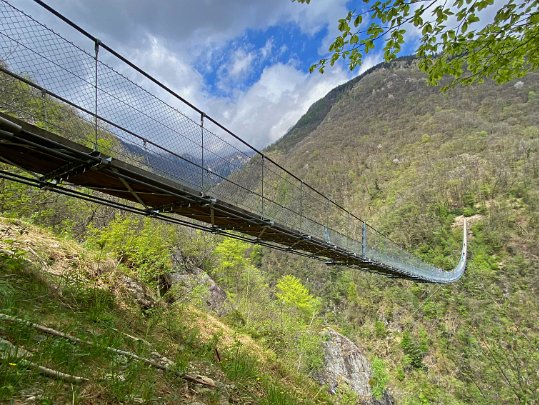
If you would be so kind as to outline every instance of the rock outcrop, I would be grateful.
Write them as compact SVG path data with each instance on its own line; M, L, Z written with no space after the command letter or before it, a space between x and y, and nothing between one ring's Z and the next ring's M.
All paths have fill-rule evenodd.
M326 338L324 345L324 363L322 369L314 378L322 384L327 384L331 393L337 393L340 386L346 385L353 391L357 393L362 403L377 405L393 405L392 397L386 392L382 398L377 400L372 397L372 392L370 384L371 374L371 367L369 362L358 347L348 338L332 329L328 328L322 332Z
M173 301L181 301L187 298L193 299L197 298L203 301L210 310L221 316L228 312L228 307L226 303L227 296L224 290L220 288L210 276L200 268L195 268L191 269L184 269L161 276L160 284L162 293L168 293Z
M156 305L156 301L153 295L150 291L148 287L142 283L134 279L120 273L118 280L119 284L127 293L137 304L141 309L146 310L150 309Z
M369 382L371 375L371 368L369 362L356 345L351 340L332 329L328 328L322 332L327 339L324 343L324 364L322 369L315 378L321 383L329 385L330 392L335 392L342 383L347 385L363 399L367 400L371 398L372 394Z

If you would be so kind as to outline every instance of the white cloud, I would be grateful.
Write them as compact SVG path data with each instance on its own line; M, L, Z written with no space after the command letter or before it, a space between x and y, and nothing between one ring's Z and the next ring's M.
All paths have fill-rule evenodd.
M298 24L302 32L312 35L325 27L329 27L328 38L335 35L337 27L337 20L347 14L346 0L317 0L308 5L296 3L288 0L278 1L228 0L183 0L179 2L172 0L159 0L158 5L154 2L145 0L55 0L54 7L81 26L117 48L120 44L124 49L142 46L150 35L165 42L166 46L176 52L188 49L186 54L198 57L207 51L208 46L218 47L240 36L248 29L256 29L263 30L271 26L290 22ZM58 22L57 18L52 16L30 0L19 0L22 8L48 22Z
M374 54L370 54L364 58L363 62L360 68L358 73L361 74L380 63L383 61L383 54L381 51L380 53Z
M156 38L151 38L149 45L143 48L139 48L131 49L128 57L137 65L146 71L151 73L157 77L165 84L181 93L183 97L192 100L199 100L200 96L204 89L204 77L178 55L165 48Z
M240 49L235 53L234 58L232 65L229 70L229 74L234 77L239 76L247 71L251 65L253 61L254 57L254 53L247 53L243 50Z
M263 147L275 141L287 132L307 110L311 104L323 96L333 88L348 79L346 75L341 69L336 69L324 75L310 75L302 72L289 65L278 63L265 69L259 80L255 84L232 100L226 100L214 99L210 104L210 109L216 116L226 118L225 124L247 141L257 147Z
M221 66L218 71L219 80L218 87L225 92L229 92L235 88L241 87L241 86L250 75L252 71L252 65L255 59L255 52L249 52L242 48L234 50L229 61Z
M301 31L311 35L328 26L327 39L336 34L336 20L346 14L346 0L318 0L307 6L286 0L257 2L250 0L185 0L180 2L162 0L158 3L141 0L92 0L57 0L54 7L114 48L188 100L257 147L263 147L281 137L306 111L310 105L334 87L349 78L343 70L336 68L323 75L304 73L293 60L283 63L275 63L287 50L286 44L275 44L274 38L268 38L261 49L248 48L241 43L228 52L233 40L238 41L247 29L263 30L277 24L297 23ZM226 98L209 92L204 75L210 71L209 61L222 67L217 71L218 87L227 88ZM52 27L61 27L57 19L49 15L29 0L20 0L23 8ZM249 76L252 66L263 61L270 64L250 87L245 87L245 79L256 79ZM159 90L158 95L173 106L179 105L171 96ZM154 90L156 86L139 78L138 82ZM127 69L123 73L130 77L132 72Z
M274 42L273 38L268 38L264 46L260 50L260 55L263 60L268 59L272 54L274 46Z
M174 53L164 47L157 40L153 40L149 48L135 51L129 56L135 63L164 81L164 83L219 122L256 147L262 148L274 142L287 132L307 110L310 106L333 88L349 79L346 72L339 68L328 70L324 75L304 73L290 64L277 63L265 68L259 79L250 88L234 91L231 96L221 97L210 93L204 86L204 78L191 66L183 61ZM158 95L173 106L181 105L171 96L159 90L148 82L143 81L144 87L158 91ZM370 67L377 61L373 58L366 58L365 67ZM238 60L249 59L246 52L238 52ZM234 71L242 73L239 61ZM197 114L189 115L197 122L199 118Z

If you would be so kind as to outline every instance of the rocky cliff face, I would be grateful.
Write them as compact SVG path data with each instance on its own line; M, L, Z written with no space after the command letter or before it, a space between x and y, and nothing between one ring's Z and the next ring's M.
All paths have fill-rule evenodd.
M209 275L199 268L187 270L179 270L162 276L161 283L165 290L170 293L172 301L181 301L186 297L197 298L216 314L221 315L225 315L227 311L226 300L227 296L225 291L219 287Z
M173 266L173 271L167 274L161 276L159 282L161 295L168 294L170 301L184 301L188 296L190 300L197 299L209 309L216 314L221 316L226 314L230 308L227 303L227 293L220 287L216 283L206 272L186 260L178 249L172 256Z
M386 392L381 400L374 399L370 384L372 373L370 363L357 345L348 338L332 329L328 328L322 332L326 340L324 344L324 364L322 370L314 377L319 383L329 385L330 393L335 393L344 385L348 386L351 390L358 394L360 400L364 403L386 405L391 405L393 402L389 394Z
M327 339L324 345L324 365L322 370L317 377L318 381L323 384L327 384L332 392L336 392L340 385L346 384L363 399L369 399L372 395L371 389L369 383L371 376L371 370L369 362L356 345L348 338L331 329L326 329L323 333Z

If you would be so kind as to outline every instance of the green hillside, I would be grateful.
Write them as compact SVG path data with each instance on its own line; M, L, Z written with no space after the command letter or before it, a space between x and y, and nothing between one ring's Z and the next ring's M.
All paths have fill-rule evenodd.
M386 233L426 260L447 269L455 265L458 254L463 215L471 224L470 261L464 278L454 285L439 287L389 280L344 269L330 269L305 260L292 260L270 252L265 255L263 268L279 273L295 270L316 293L325 298L326 321L337 324L372 354L383 359L391 375L390 385L400 403L535 403L539 398L537 346L538 342L539 188L539 74L533 73L518 81L501 86L490 83L475 87L456 88L444 93L427 85L424 77L408 59L375 69L345 89L336 102L332 94L318 103L332 106L321 121L310 125L311 111L298 122L316 129L291 146L285 137L270 149L270 156L290 168L301 177Z
M361 400L343 383L333 392L313 380L323 365L323 329L331 326L357 343L373 365L370 386L376 399L387 389L399 404L530 404L539 402L539 299L539 114L539 74L533 73L518 81L500 87L488 82L479 87L457 88L443 94L429 86L410 58L374 68L319 100L286 136L268 149L270 156L432 264L450 269L457 262L464 216L470 224L470 259L466 274L458 283L441 287L389 279L356 270L326 266L318 262L167 224L15 183L0 180L0 214L5 217L0 224L0 306L5 314L48 326L95 343L81 346L40 334L26 324L0 323L0 337L29 351L35 363L91 380L74 384L44 376L2 346L0 366L0 401L24 402L33 397L45 403L264 403L268 404L323 403L354 404ZM61 127L75 128L67 134L82 142L90 142L91 127L72 110L2 75L0 79L0 109L15 114L26 110L26 118L39 126L45 109ZM146 358L154 351L174 362L168 373L109 353L106 347L120 348ZM217 309L208 297L215 285L207 283L208 274L224 292L225 303ZM150 307L135 300L127 286L138 285L153 302ZM195 373L213 379L215 386L186 381L184 377ZM167 280L173 273L191 281L174 287ZM109 148L119 148L111 134L105 138ZM17 171L4 163L1 170Z

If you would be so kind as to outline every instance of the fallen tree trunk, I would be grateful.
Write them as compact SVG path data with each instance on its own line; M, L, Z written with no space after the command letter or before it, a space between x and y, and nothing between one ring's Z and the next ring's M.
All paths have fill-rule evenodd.
M181 373L168 366L153 360L141 357L134 353L106 346L105 345L105 350L113 353L122 355L145 363L155 368L175 374L187 381L212 387L215 387L215 382L208 377ZM49 335L60 337L75 343L84 345L95 346L93 342L75 337L45 326L28 321L5 314L0 314L0 320L5 320L10 322L14 322L24 324Z
M32 353L11 343L11 342L0 337L0 345L4 345L7 349L4 353L0 353L0 359L4 360L17 359L18 364L22 365L22 366L34 369L48 377L65 381L71 383L79 383L89 381L87 378L71 375L39 365L27 359L32 356Z

